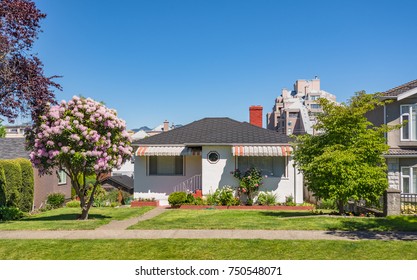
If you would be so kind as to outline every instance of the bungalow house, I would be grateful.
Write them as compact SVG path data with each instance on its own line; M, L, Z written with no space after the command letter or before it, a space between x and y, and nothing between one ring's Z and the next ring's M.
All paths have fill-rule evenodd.
M44 206L47 198L48 194L53 193L63 193L66 199L71 199L71 184L69 179L63 171L60 171L56 174L40 176L38 170L34 167L34 195L33 208L38 209ZM25 138L0 138L0 159L9 159L24 158L29 159L29 152L25 148Z
M236 168L244 171L251 167L255 167L261 170L267 177L263 179L263 185L261 190L274 192L277 196L278 201L284 202L287 196L293 196L295 202L301 203L303 199L303 179L301 174L294 168L288 136L247 123L233 120L229 118L205 118L163 133L139 140L133 141L132 145L135 147L134 186L134 197L162 199L174 191L194 191L200 189L204 195L212 193L217 189L226 185L237 187L239 183L232 173Z

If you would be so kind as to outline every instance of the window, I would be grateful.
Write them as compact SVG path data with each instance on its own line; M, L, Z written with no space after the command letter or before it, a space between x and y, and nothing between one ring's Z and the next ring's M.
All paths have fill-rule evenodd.
M299 113L297 112L290 112L289 114L289 118L299 118Z
M184 161L182 156L150 156L149 158L148 169L148 174L151 175L159 175L170 176L168 175L174 176L183 175L184 168L183 167Z
M312 100L318 100L319 98L319 96L315 95L312 96L311 95L309 99Z
M220 157L219 153L215 151L212 151L208 153L207 158L210 163L214 164L218 162L220 158Z
M401 105L401 123L407 122L401 129L401 140L417 140L417 105Z
M313 109L321 109L321 106L318 104L310 104L310 108Z
M57 172L58 178L58 183L59 185L64 184L66 184L66 172L65 174L64 170L60 170Z
M417 167L402 167L401 170L401 192L404 193L417 193Z
M252 167L259 169L261 171L262 175L266 175L272 177L287 177L286 172L286 159L283 157L238 157L238 168L243 172Z

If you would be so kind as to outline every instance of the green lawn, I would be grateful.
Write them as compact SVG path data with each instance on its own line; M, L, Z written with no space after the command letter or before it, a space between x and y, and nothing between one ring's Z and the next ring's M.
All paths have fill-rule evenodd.
M417 231L417 216L396 216L385 218L345 217L332 217L324 215L314 215L310 212L304 211L259 211L227 210L180 210L170 210L150 220L144 221L130 227L129 229L257 229L280 230L339 230L354 231L358 230L379 231Z
M80 208L62 208L44 212L25 218L19 221L0 222L0 230L85 230L94 229L108 223L112 220L121 220L142 215L144 213L154 208L155 207L129 208L115 208L107 207L97 208L93 207L89 213L89 219L86 221L77 220L77 217L81 212Z
M302 240L247 240L225 239L216 240L210 239L201 240L169 239L145 240L133 240L0 240L0 260L21 260L130 260L134 259L143 260L225 260L230 259L277 260L403 260L417 260L417 241L408 242L392 241L334 241L316 240L312 241Z

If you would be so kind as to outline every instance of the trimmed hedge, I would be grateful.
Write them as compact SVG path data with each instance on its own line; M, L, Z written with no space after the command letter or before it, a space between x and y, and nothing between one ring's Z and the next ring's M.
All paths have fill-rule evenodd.
M7 201L6 196L6 181L4 169L0 166L0 207L4 207L5 206Z
M31 162L27 159L19 158L15 160L20 165L22 173L22 188L20 194L21 194L19 208L24 212L28 212L32 210L34 195L34 173L33 168Z
M11 207L18 207L20 203L20 192L22 188L22 171L20 165L14 160L0 160L0 167L3 168L5 176L5 186L6 202L6 206Z

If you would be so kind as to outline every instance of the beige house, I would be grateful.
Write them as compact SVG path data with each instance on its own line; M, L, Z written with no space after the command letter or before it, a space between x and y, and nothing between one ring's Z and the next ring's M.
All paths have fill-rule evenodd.
M402 123L406 123L402 128L388 132L386 136L387 144L391 147L385 157L387 161L388 169L388 179L390 187L400 190L404 194L417 194L417 80L415 80L386 91L382 93L384 99L392 100L392 102L367 114L368 119L376 125L386 124L389 125L397 125Z

